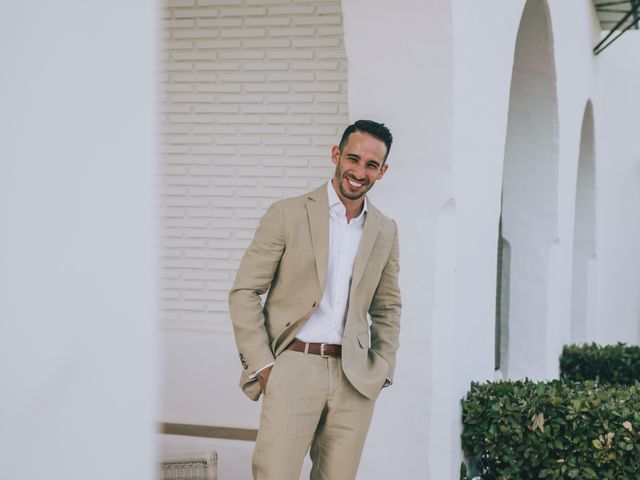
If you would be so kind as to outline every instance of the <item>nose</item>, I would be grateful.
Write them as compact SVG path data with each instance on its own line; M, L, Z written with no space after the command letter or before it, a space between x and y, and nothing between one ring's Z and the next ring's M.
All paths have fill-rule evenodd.
M362 180L366 178L365 169L365 165L361 163L358 163L358 164L353 170L354 175L356 176L358 180Z

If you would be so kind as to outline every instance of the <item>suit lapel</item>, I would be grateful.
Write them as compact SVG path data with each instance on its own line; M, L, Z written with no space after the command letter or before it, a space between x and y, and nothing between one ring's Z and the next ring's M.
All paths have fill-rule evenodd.
M380 219L375 208L368 201L368 210L365 217L365 221L362 235L354 266L352 280L352 289L356 286L361 279L368 261L370 255L380 230Z
M322 186L310 193L306 204L309 222L311 237L317 272L321 289L324 290L326 280L328 265L329 233L329 210L327 192L327 185L325 182Z

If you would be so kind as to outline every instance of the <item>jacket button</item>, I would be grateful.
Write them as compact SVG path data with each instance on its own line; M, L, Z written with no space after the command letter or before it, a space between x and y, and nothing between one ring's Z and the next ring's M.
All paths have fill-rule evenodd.
M285 325L286 327L290 326L290 322L287 322Z
M318 303L314 301L312 308L315 308L317 304Z

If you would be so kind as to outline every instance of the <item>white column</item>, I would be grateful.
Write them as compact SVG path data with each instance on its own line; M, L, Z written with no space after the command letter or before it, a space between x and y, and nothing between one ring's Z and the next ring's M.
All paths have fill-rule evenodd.
M154 425L156 409L155 244L155 167L156 3L150 0L137 1L39 1L7 3L0 18L1 97L0 190L0 376L3 385L0 406L0 469L3 478L94 479L154 478Z
M429 465L430 443L442 441L437 437L430 437L431 415L442 415L432 404L436 380L448 373L435 370L443 366L443 358L434 359L443 350L432 347L447 334L449 318L434 318L447 313L451 300L450 263L436 263L437 242L449 241L448 259L453 259L455 210L451 192L453 45L450 2L403 0L391 3L385 0L343 0L344 31L348 70L349 119L367 118L386 123L395 137L388 160L390 169L372 192L374 204L397 221L399 229L401 265L400 280L403 304L402 324L394 385L381 393L357 478L429 478L429 471L443 472L448 469L449 458L439 458L439 465ZM447 425L460 418L454 408L444 414ZM454 397L450 389L438 396L438 403Z

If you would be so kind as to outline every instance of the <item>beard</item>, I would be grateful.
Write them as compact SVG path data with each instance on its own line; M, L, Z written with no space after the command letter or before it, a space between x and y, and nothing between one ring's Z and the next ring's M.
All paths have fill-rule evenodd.
M360 181L354 180L358 183L362 183L362 188L355 192L350 190L348 186L348 181L349 177L343 174L340 168L336 166L335 177L338 181L338 187L342 196L350 200L356 200L364 196L370 189L372 185L368 180ZM344 184L347 183L347 186Z

